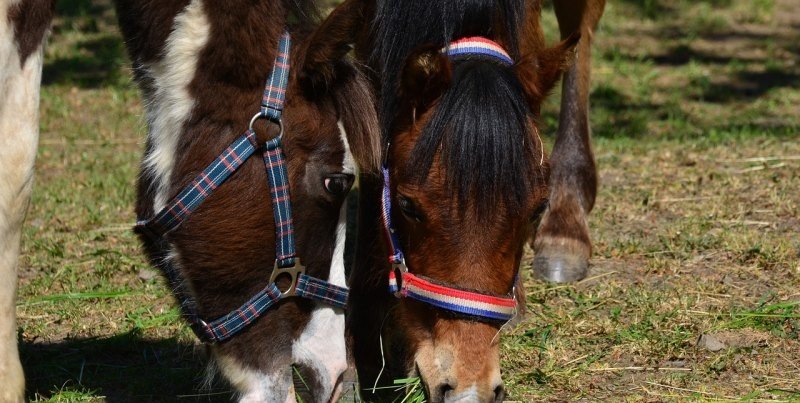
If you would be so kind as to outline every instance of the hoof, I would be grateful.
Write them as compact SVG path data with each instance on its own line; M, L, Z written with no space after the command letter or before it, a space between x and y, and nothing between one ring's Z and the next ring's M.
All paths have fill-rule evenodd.
M558 283L564 283L575 282L584 279L588 273L588 259L580 255L564 253L555 253L544 251L537 253L533 261L533 269L535 277L542 280Z

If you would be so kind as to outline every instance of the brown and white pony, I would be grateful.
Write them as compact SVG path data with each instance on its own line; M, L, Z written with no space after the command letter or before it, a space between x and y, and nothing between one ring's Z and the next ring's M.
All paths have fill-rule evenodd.
M55 0L5 0L0 3L0 402L24 402L24 377L18 354L15 313L16 307L17 263L19 253L21 230L33 183L34 164L39 132L39 97L43 57L43 44L51 23Z
M317 6L313 1L115 0L119 21L133 64L135 78L142 91L149 128L136 209L139 217L150 217L247 128L249 120L258 109L266 77L273 67L280 35L287 26L293 37L292 67L283 115L284 130L283 143L287 162L297 248L309 275L345 286L344 250L346 211L343 203L356 174L356 165L368 171L378 166L377 119L367 82L345 55L350 49L337 29L316 29ZM213 193L182 226L167 235L168 247L162 248L144 238L145 248L156 266L164 258L180 270L203 318L216 319L239 307L268 283L275 259L275 229L263 161L254 157ZM280 402L296 400L291 380L294 364L311 390L303 401L326 402L335 400L343 372L347 367L343 312L299 298L285 299L239 334L210 348L218 369L240 393L242 402ZM258 128L260 140L277 135L275 124Z
M546 49L540 23L540 0L347 0L328 18L328 23L352 34L358 57L371 65L379 101L385 160L390 168L389 204L396 231L385 230L379 205L383 183L377 176L361 177L359 242L351 284L350 314L348 322L363 395L367 400L387 397L372 385L389 386L393 379L419 375L432 402L487 402L503 400L504 394L500 371L498 334L502 323L466 317L411 299L397 299L387 292L388 254L381 240L383 232L396 234L410 273L448 288L493 296L524 295L517 277L524 245L537 228L535 272L546 279L562 281L584 277L590 250L586 218L594 200L596 182L587 121L590 46L593 30L603 10L604 0L555 1L563 42ZM560 132L549 164L536 126L542 100L566 69ZM478 37L494 42L506 50L516 62L510 65L479 57L448 58L443 52L454 40Z

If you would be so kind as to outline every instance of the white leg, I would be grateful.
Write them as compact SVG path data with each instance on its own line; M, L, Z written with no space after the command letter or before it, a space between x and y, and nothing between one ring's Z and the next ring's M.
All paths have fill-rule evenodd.
M24 402L24 378L17 347L17 332L15 316L17 277L17 264L19 253L21 231L25 213L29 202L33 180L33 171L38 139L38 114L42 61L41 47L21 65L12 27L7 17L8 3L0 7L0 402Z

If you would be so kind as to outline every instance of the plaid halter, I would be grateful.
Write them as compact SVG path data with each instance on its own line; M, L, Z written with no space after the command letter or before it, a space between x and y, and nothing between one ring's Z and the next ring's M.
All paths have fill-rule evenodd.
M390 255L389 262L392 266L389 275L389 291L399 298L410 298L444 310L485 320L496 321L507 321L513 318L516 313L516 301L513 297L501 297L460 289L451 285L445 285L409 272L392 219L391 209L392 205L390 179L388 164L382 167L383 183L381 210L385 237ZM452 43L441 51L451 57L487 56L506 64L513 64L513 61L500 45L485 38L465 38Z
M221 318L206 323L198 314L196 303L186 288L185 280L180 272L166 259L159 265L179 303L182 314L198 337L206 343L217 343L225 341L251 324L282 299L290 297L302 297L343 309L346 305L349 290L307 275L296 253L287 170L281 143L283 132L281 117L284 105L290 65L289 55L291 40L289 33L284 33L280 39L278 54L268 80L262 101L261 111L253 117L249 129L231 144L186 187L168 202L166 206L152 218L137 222L134 231L145 235L160 245L166 247L166 235L188 219L192 212L247 161L256 151L261 151L267 174L276 229L275 265L268 285L237 309ZM264 118L281 125L281 132L279 136L260 146L252 126L255 121ZM281 291L276 284L277 277L286 275L292 279L289 290Z

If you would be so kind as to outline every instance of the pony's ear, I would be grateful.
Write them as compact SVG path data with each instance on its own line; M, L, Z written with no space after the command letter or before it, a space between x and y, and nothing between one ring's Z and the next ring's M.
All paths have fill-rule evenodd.
M404 107L415 109L419 115L428 109L434 101L438 99L450 85L452 80L452 65L448 57L441 52L439 47L432 46L419 49L411 54L408 58L401 73L399 89L399 98L408 103Z
M531 105L541 104L542 99L549 94L564 72L569 69L574 61L576 48L581 36L580 32L575 32L555 46L542 50L538 54L525 57L516 66L516 70Z
M364 0L348 0L335 9L311 35L307 43L300 71L302 81L313 88L327 88L336 79L337 63L350 51L360 32L366 26Z

